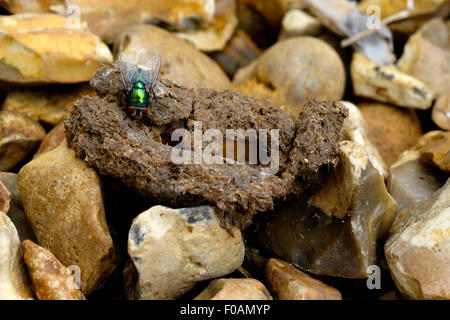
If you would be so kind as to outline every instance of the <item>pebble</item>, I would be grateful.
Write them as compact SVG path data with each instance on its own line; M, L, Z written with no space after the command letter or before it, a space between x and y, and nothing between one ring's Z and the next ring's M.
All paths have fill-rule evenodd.
M88 81L102 64L108 64L112 62L112 55L108 47L96 36L89 31L84 23L77 28L72 27L72 18L53 14L25 13L0 17L0 30L8 41L2 41L0 48L2 55L0 80L11 83L76 83Z
M23 251L24 259L32 284L32 288L35 295L39 300L83 300L87 299L79 289L75 279L70 270L68 269L59 262L52 253L29 240L24 240L21 245Z
M33 158L35 158L42 154L52 150L59 146L64 140L65 138L65 131L64 124L62 121L61 123L54 127L45 137L39 147Z
M40 143L44 138L46 133L44 128L38 123L24 115L16 111L8 111L4 110L0 112L0 148L2 151L0 155L0 171L9 171L31 156Z
M36 89L17 89L10 92L6 95L2 108L2 110L11 110L18 111L36 121L55 126L60 123L67 116L70 111L73 101L77 99L81 94L93 94L93 90L86 84L83 84L72 87L53 89L40 88Z
M6 214L0 211L0 300L30 300L34 299L27 274L24 266L22 257L23 257L20 245L20 241L14 225Z
M226 279L218 279L211 281L206 289L193 300L273 300L269 292L261 282L255 279L247 278L228 278Z
M431 107L435 94L430 87L421 81L401 71L393 65L385 66L378 65L359 53L355 52L353 56L350 68L354 94L358 96L372 99L376 101L390 103L400 107L404 107L425 110Z
M267 263L265 271L265 277L269 288L275 299L280 300L342 300L342 296L338 290L332 287L327 285L321 281L315 279L303 272L297 269L291 265L279 259L272 258Z
M238 20L236 14L236 4L234 0L215 0L215 15L213 20L206 24L205 28L200 28L196 30L179 31L174 33L178 38L188 41L198 49L205 52L219 51L223 49L232 36L238 24Z
M248 95L269 100L275 104L284 106L288 112L296 116L301 111L304 104L310 99L314 97L324 100L341 100L344 94L346 77L342 60L333 48L323 41L312 37L295 37L278 42L266 51L256 60L246 67L239 70L233 79L233 83L238 91Z
M299 36L315 36L319 34L322 29L322 25L317 19L303 11L298 9L290 9L284 16L282 20L280 33L279 40Z
M386 178L388 174L388 169L382 157L378 151L376 147L371 141L369 137L369 130L367 126L366 122L361 112L356 105L350 102L346 101L340 101L349 111L348 117L344 121L342 131L342 140L347 140L355 142L363 146L372 165Z
M442 19L436 18L423 25L421 29L410 37L404 48L403 54L398 61L397 65L400 70L426 83L439 96L445 94L450 94L450 23L446 22Z
M31 225L26 217L19 191L17 183L17 174L9 172L0 172L0 180L5 186L11 194L10 208L8 212L5 212L11 220L15 226L19 237L20 241L25 241L23 240L29 239L33 241L37 241L33 231Z
M134 25L124 29L116 43L119 53L123 53L127 55L131 61L135 61L140 64L146 64L154 54L159 54L162 59L162 64L160 78L167 78L189 88L213 88L219 90L223 90L231 87L231 83L222 69L210 58L196 49L194 46L178 38L166 30L150 25Z
M0 211L7 214L10 208L11 197L12 197L10 192L9 191L1 181L0 182Z
M406 297L412 299L450 299L450 179L446 184L432 195L428 200L410 209L409 218L405 219L403 225L385 242L385 254L391 274L398 289Z
M49 250L61 263L67 267L75 265L81 269L81 286L83 293L87 294L93 291L100 283L112 273L115 267L115 259L113 243L106 222L100 183L98 174L81 160L76 157L74 151L67 147L65 140L59 147L41 155L27 164L18 173L18 186L27 217L31 224L40 245Z
M410 212L409 208L416 206L430 198L435 192L445 184L446 178L442 175L440 171L432 166L425 164L420 161L420 152L413 148L402 153L397 162L392 165L390 169L390 176L388 182L388 188L389 192L398 204L398 213L392 226L389 233L394 233L403 222L407 219Z
M415 1L412 11L410 8L410 18L402 21L390 24L389 27L394 33L398 33L404 35L409 35L417 31L423 23L429 19L428 15L440 9L441 6L444 5L446 0L434 0L430 1ZM362 11L367 12L370 6L377 6L379 9L380 18L383 19L390 16L407 9L407 1L377 0L363 0L359 2L358 7Z
M397 204L388 193L386 189L383 176L371 164L363 147L356 143L343 140L340 144L340 152L341 164L334 169L321 189L308 202L298 199L286 204L273 214L273 219L259 230L258 235L260 244L277 256L284 258L287 262L296 264L300 269L319 275L325 275L356 279L369 277L368 266L376 263L376 241L387 232L397 212Z
M450 92L439 97L435 103L433 108L432 111L432 119L436 125L438 125L441 129L446 130L450 130Z
M70 0L70 4L78 7L83 20L88 24L90 30L108 43L113 43L117 35L125 28L131 25L135 25L153 23L151 24L161 23L174 30L188 30L204 28L213 22L214 14L218 5L219 0L212 1L198 0L184 0L180 1L176 0L153 0L149 2L140 0L115 1L93 0ZM62 4L52 6L52 9L62 15L66 13L66 6Z
M358 103L358 107L362 114L365 120L369 130L369 138L375 145L388 167L393 164L401 153L413 147L422 135L422 128L418 117L414 110L399 108L385 104L368 102Z
M450 132L446 131L435 130L428 132L423 136L421 138L415 148L420 151L420 158L422 162L436 167L449 174L450 172Z
M128 298L141 300L162 299L175 299L186 293L195 286L196 282L217 278L229 274L238 268L243 262L245 249L240 231L236 228L227 230L222 227L213 208L207 206L190 208L174 209L162 206L155 206L135 217L129 232L128 247L128 252L132 262L125 272L125 280Z

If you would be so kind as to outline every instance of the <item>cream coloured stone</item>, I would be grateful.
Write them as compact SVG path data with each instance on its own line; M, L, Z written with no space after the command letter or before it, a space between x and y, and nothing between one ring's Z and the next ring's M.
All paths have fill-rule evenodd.
M409 216L400 227L387 241L385 245L385 255L393 278L400 292L405 296L412 299L450 299L450 178L445 185L437 191L426 201L410 209Z
M372 165L369 166L370 161L366 151L362 146L356 143L348 141L342 141L340 144L340 156L341 162L330 176L323 186L320 191L313 195L310 200L311 204L320 209L326 214L335 216L342 219L347 215L352 208L357 208L359 203L368 201L364 199L370 199L371 203L365 204L379 210L383 205L383 210L386 217L385 223L382 229L386 231L389 226L392 222L396 212L396 203L387 192L384 182L384 176L377 172L378 176L375 180L377 183L372 184L370 189L371 197L365 194L367 191L366 180L367 171L371 170Z
M426 83L438 96L450 93L450 22L446 22L441 18L437 18L431 20L422 26L420 30L409 38L404 48L403 54L398 61L397 65L400 70Z
M38 14L26 13L0 17L0 71L0 80L13 83L76 83L88 81L102 64L108 64L112 62L112 55L108 47L96 36L91 33L84 23L74 29L70 23L71 19L53 14Z
M129 232L128 247L128 252L132 262L125 274L128 299L174 299L189 291L197 282L226 275L237 269L243 262L245 249L240 231L236 227L226 231L221 225L212 207L204 206L200 207L176 209L160 206L155 206L135 217Z
M362 54L355 52L351 63L350 68L354 91L355 95L373 99L377 101L391 103L397 106L406 107L425 110L431 107L435 95L431 88L421 81L413 77L402 72L393 65L387 66L380 66L363 56Z
M200 29L175 32L175 34L178 38L186 40L194 45L198 49L206 52L219 51L223 49L232 36L238 24L238 20L236 14L236 5L234 0L216 0L216 10L214 19L204 28Z
M342 129L343 140L347 140L352 141L361 145L365 150L370 161L375 168L387 179L387 166L382 158L375 145L370 141L369 136L369 131L366 123L359 109L353 103L345 101L340 101L349 110L348 117L344 121Z
M23 262L23 257L20 245L20 241L16 229L11 221L5 213L0 212L0 300L27 300L34 299L27 274Z
M194 300L273 300L269 292L263 284L258 280L249 278L237 279L230 278L232 279L218 279L211 281L207 288L199 295Z
M280 33L279 40L292 37L299 36L314 36L318 34L322 30L322 26L318 20L312 16L301 10L297 9L290 9L284 16L282 20Z

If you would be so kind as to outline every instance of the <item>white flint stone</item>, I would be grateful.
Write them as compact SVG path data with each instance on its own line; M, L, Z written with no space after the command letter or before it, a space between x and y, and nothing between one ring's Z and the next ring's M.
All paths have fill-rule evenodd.
M29 300L34 299L29 283L29 279L24 266L19 237L16 229L14 225L6 214L0 211L0 300Z
M355 95L373 99L377 101L391 103L397 106L424 110L430 108L435 95L431 88L421 81L413 77L402 72L395 65L383 66L379 65L366 58L362 54L355 52L350 67L353 86Z
M346 101L340 101L349 111L348 116L344 121L342 129L342 140L347 140L352 141L361 145L365 150L370 161L375 168L387 179L387 167L385 163L374 144L370 141L369 136L367 125L361 113L358 108L353 103Z
M135 217L129 232L128 251L132 263L126 273L126 284L129 299L175 299L192 289L197 282L220 277L229 274L238 268L243 263L245 248L240 231L236 228L227 230L222 227L212 207L206 206L191 208L173 209L162 206L155 206Z

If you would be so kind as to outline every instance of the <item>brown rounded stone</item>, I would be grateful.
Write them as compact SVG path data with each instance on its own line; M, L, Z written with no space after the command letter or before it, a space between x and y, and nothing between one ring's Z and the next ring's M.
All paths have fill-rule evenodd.
M32 288L34 293L39 300L84 300L86 299L78 287L75 279L71 274L70 270L60 263L52 253L29 240L23 241L21 246L23 251L25 264L27 265L28 270L32 283Z
M357 104L366 122L369 129L369 138L376 146L381 155L388 166L394 163L397 159L401 152L411 148L418 140L422 134L422 129L418 118L415 112L409 109L394 107L386 104L366 102Z
M340 292L336 289L320 281L313 278L297 269L291 265L279 259L272 258L267 263L265 271L265 275L269 288L275 299L282 300L341 300L342 298Z
M52 129L46 136L42 142L38 150L35 154L33 158L35 158L42 154L52 150L59 146L65 138L65 135L64 124L62 121L61 123Z
M233 82L237 90L249 95L261 98L267 98L277 105L285 105L286 110L295 115L301 111L304 103L313 97L326 100L341 100L345 91L346 77L343 62L333 48L322 40L310 37L294 37L277 43L266 51L256 60L246 67L238 71L235 76Z
M76 157L74 152L64 141L60 146L53 150L43 154L30 162L19 171L18 178L19 189L26 215L32 226L40 245L52 252L59 261L67 267L74 265L79 267L81 271L81 286L83 293L90 293L98 286L100 282L111 274L115 267L115 257L113 244L106 222L101 188L98 174L83 161Z
M0 112L0 171L9 171L30 156L44 138L46 133L43 127L36 122L24 115L16 111L9 111L5 110Z

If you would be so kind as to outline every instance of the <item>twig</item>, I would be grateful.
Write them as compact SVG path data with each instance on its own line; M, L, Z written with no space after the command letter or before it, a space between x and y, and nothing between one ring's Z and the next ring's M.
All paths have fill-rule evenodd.
M380 22L380 28L385 26L392 23L408 18L414 10L414 0L408 0L406 9L387 17ZM377 32L379 28L375 28L373 29L367 29L349 38L345 39L341 41L341 47L344 48L349 46L356 42Z

